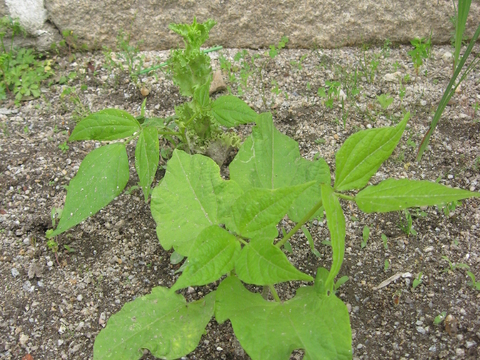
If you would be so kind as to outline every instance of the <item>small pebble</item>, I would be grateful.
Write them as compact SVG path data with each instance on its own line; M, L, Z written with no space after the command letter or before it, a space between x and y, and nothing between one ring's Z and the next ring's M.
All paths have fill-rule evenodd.
M15 268L12 268L11 273L13 277L15 277L19 275L19 271Z
M416 329L418 333L423 334L427 333L426 332L425 328L424 328L420 326L419 325Z
M77 297L77 301L79 301L79 302L83 300L83 296L82 295L78 295Z
M461 348L457 348L455 351L457 356L464 356L465 354L465 350Z
M53 265L53 261L48 261L47 264L48 267L52 267Z

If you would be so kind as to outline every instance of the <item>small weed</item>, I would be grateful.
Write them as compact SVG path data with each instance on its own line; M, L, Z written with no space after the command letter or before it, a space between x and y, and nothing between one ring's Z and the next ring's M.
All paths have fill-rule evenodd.
M455 211L455 210L457 207L462 205L462 202L460 201L453 201L453 202L446 204L443 208L443 212L446 217L450 216L451 212Z
M431 37L428 39L423 38L419 39L417 38L411 41L411 43L415 48L407 53L411 57L417 76L419 68L423 65L423 60L429 58L431 53Z
M412 288L414 289L419 286L422 282L422 274L424 273L420 272L417 277L413 280Z
M407 146L412 147L410 148L415 149L416 147L416 143L412 140L411 136L407 141Z
M65 153L69 150L69 146L68 146L66 141L58 145L58 148L64 153Z
M381 237L383 244L385 250L388 250L388 239L386 235L384 234L382 234Z
M366 247L369 238L370 232L370 228L368 226L364 226L363 230L362 237L361 247L362 249Z
M417 233L416 231L413 227L413 221L412 216L409 210L406 209L402 212L404 213L405 221L403 221L397 226L408 236L412 235L416 237Z
M469 265L462 263L455 263L451 262L449 258L446 256L442 256L442 259L446 260L448 262L449 266L449 268L444 269L443 272L454 271L458 269L465 269L469 270L470 269Z
M390 97L389 94L382 94L378 96L377 97L377 101L381 106L383 110L386 110L393 102L393 97Z
M333 108L334 99L335 100L339 97L340 91L341 83L337 81L326 81L325 83L326 87L319 87L317 93L318 96L324 99L323 104L328 108Z
M468 285L472 287L473 289L478 290L480 291L480 281L476 281L475 275L472 272L468 271L467 270L467 274L470 278L472 280L468 282Z
M447 312L445 311L444 311L438 315L434 318L433 324L436 325L438 325L442 323L446 317Z
M24 134L28 134L29 133L29 129L27 125L26 125L23 130Z
M390 268L390 264L388 259L387 258L384 262L384 271L386 271Z
M14 49L13 44L14 36L21 35L26 36L26 31L17 20L7 16L0 19L0 100L5 100L8 94L14 94L16 106L26 97L32 97L37 98L41 95L40 88L41 82L51 76L53 72L50 66L51 60L39 61L37 56L32 49ZM10 44L6 46L4 39L7 33L11 34Z
M393 66L394 72L396 72L400 66L400 63L397 61L396 60L394 64L393 62Z
M307 57L307 55L305 54L298 60L300 61L290 61L290 65L299 71L303 69L302 64L302 63Z
M349 277L347 276L343 276L337 280L334 285L334 291L337 292L341 285L342 285L348 281L349 279Z
M326 143L326 140L322 138L318 139L317 139L313 142L318 145L322 145Z
M76 122L80 121L91 114L91 111L88 105L84 105L80 98L80 97L77 91L74 87L66 87L60 95L60 99L64 101L68 100L73 106L72 119ZM87 90L87 86L82 84L79 90L83 92ZM68 108L67 103L63 103L63 106L66 112Z

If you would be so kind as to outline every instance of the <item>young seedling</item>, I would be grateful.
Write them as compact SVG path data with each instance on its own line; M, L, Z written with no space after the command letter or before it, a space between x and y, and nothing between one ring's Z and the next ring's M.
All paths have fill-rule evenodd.
M443 270L445 272L452 271L452 272L456 270L457 269L470 269L469 265L462 263L455 263L451 262L449 258L446 256L442 256L442 258L448 262L449 266L450 267Z
M430 206L480 195L475 193L423 180L389 179L372 186L368 185L370 179L393 152L401 137L409 117L408 113L396 127L378 128L361 131L349 137L336 153L335 180L332 185L328 164L322 159L309 161L300 157L299 144L274 128L271 113L258 116L255 126L229 166L230 180L224 180L220 175L220 170L213 160L199 154L191 155L176 148L168 162L165 177L152 193L151 210L155 220L160 244L167 250L173 249L188 259L182 273L171 288L155 287L150 294L136 299L110 318L106 326L97 336L94 346L94 359L140 358L146 348L156 357L179 358L195 350L212 316L221 324L229 319L236 337L247 354L254 359L288 359L294 349L303 349L306 358L352 359L352 337L347 307L334 294L345 278L337 279L345 254L346 221L340 200L355 202L360 210L367 213L391 212L413 207ZM281 248L307 223L324 212L331 239L331 269L318 268L315 277L294 267ZM194 286L201 286L216 282L221 284L203 298L187 304L185 298L175 291ZM303 281L293 298L282 300L275 287L277 283ZM277 225L286 215L296 224L288 233L280 237ZM268 301L259 293L252 292L249 285L264 287L275 301ZM309 267L302 263L302 270Z
M419 286L422 282L422 274L424 273L420 272L417 277L413 280L412 288L414 289Z
M467 270L467 275L469 276L471 280L468 284L470 286L474 289L476 290L480 290L480 281L476 281L475 275L472 272L468 271Z
M438 325L442 323L446 317L447 312L445 311L444 311L438 315L434 318L433 324L436 325Z
M366 247L369 238L370 232L370 228L368 226L364 226L363 230L362 237L361 247L362 249Z
M389 94L382 94L376 97L378 102L381 106L383 110L386 110L393 102L393 97L390 97Z
M388 250L388 239L386 235L384 234L382 234L381 237L383 244L385 250Z
M66 140L65 142L58 145L58 148L64 153L65 153L69 150L69 146L67 145Z
M416 237L417 233L416 231L413 227L413 221L412 216L409 210L406 209L403 211L405 219L405 222L402 222L397 226L408 236L412 235Z
M417 38L411 41L411 43L415 48L407 53L411 57L417 76L419 68L423 65L423 60L424 60L430 57L431 37L429 39L421 38L422 39Z

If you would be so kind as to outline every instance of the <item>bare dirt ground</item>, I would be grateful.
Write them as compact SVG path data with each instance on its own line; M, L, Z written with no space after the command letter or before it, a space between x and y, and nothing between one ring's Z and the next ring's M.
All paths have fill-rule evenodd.
M74 62L58 57L57 78L75 72L72 80L62 85L56 83L43 89L41 98L22 102L18 108L10 100L0 104L0 278L3 289L0 293L0 359L92 359L94 339L111 316L127 302L150 292L153 286L171 286L179 275L174 272L182 265L170 263L170 253L161 248L156 237L154 220L140 190L127 191L93 217L58 237L59 251L55 254L46 245L45 231L52 228L51 209L63 207L67 186L87 153L100 144L93 142L65 143L76 122L75 112L86 108L95 111L113 107L127 110L138 117L144 97L125 74L111 73L105 66L102 54L78 54ZM431 58L416 72L407 52L411 47L402 46L390 49L373 48L367 51L355 48L310 51L286 50L249 77L243 98L258 112L271 111L278 129L298 141L303 155L311 160L318 152L334 170L334 154L349 135L361 129L395 125L402 116L403 110L410 111L412 116L400 144L392 156L371 180L375 183L388 177L430 180L474 191L480 191L480 111L480 73L477 68L467 78L446 109L429 149L420 163L415 162L416 152L451 75L450 47L434 47ZM351 279L340 288L338 295L348 306L352 326L354 359L480 359L480 292L469 286L466 266L480 279L480 199L465 200L449 213L437 207L412 211L414 235L405 233L399 226L406 222L404 213L363 215L355 206L344 206L347 219L346 255L340 276L347 275ZM248 359L236 340L229 322L219 325L212 319L198 347L187 359ZM294 238L292 261L305 272L314 274L318 266L330 267L331 249L322 243L329 235L324 220L315 220L308 225L320 257L313 254L304 236L299 234ZM173 114L174 106L184 101L166 74L159 73L141 79L150 92L147 98L147 116L163 117ZM325 107L316 91L332 80L339 81L346 96L343 111L340 99L334 99L333 108ZM187 300L196 299L216 287L212 285L184 290ZM146 67L165 60L169 53L145 53ZM219 68L220 53L232 61L237 49L211 54L213 68ZM290 298L298 285L292 282L278 288L281 298ZM126 188L136 185L133 144L128 146L132 178ZM395 101L384 110L375 99L379 94L389 94ZM72 87L82 106L61 95L66 87ZM364 225L372 229L366 246L361 247ZM433 321L443 311L450 317L437 325ZM395 275L399 278L381 288L377 285ZM237 130L244 138L250 131L250 125ZM158 169L155 185L161 180L164 170ZM294 225L286 219L281 223L287 230ZM358 96L348 92L354 85L360 90ZM413 281L421 274L421 283L413 289ZM227 80L227 84L237 94L237 85ZM303 353L297 352L291 358L301 359ZM153 358L145 352L144 359Z

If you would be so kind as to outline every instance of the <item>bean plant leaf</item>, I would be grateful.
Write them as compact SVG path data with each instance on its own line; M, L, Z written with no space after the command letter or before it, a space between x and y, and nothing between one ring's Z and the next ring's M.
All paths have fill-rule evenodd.
M111 316L105 328L97 336L94 345L94 359L110 359L121 360L140 359L143 355L143 350L147 349L156 357L164 359L176 359L186 355L196 348L214 311L215 297L215 292L211 292L203 299L187 304L183 296L174 293L163 287L155 287L149 295L140 297L124 305L119 312Z
M240 251L240 244L234 236L224 229L215 225L206 228L199 234L191 248L187 266L172 288L173 291L190 286L199 286L208 284L217 280L223 275L230 271L234 268L234 260L236 256Z
M218 224L218 209L222 207L224 193L228 201L233 201L235 189L239 190L233 182L222 180L218 165L211 159L201 155L189 155L182 151L176 149L168 163L166 173L160 185L155 188L152 193L151 206L152 214L157 224L157 235L162 246L167 250L173 247L179 253L185 256L189 256L190 248L200 232L207 227Z
M305 184L280 188L274 190L254 188L249 190L236 200L232 207L233 220L235 224L233 229L228 227L243 236L251 238L259 234L273 239L278 236L278 231L276 225L285 215L294 200L301 194L310 187L316 184L315 180ZM231 225L227 223L227 226Z
M96 140L103 141L120 139L128 137L141 130L141 126L135 118L126 111L115 109L105 109L92 114L81 121L77 124L69 138L69 141L86 140Z
M212 104L212 113L216 121L220 124L226 127L233 127L241 124L245 124L257 121L258 114L247 105L243 100L231 95L218 97Z
M359 192L355 198L356 203L362 211L367 213L376 212L386 212L402 210L411 207L438 205L473 197L480 197L480 193L459 189L452 188L433 182L419 180L399 179L388 179L374 186L370 186Z
M407 113L402 121L395 127L378 128L360 131L351 136L347 139L339 150L336 155L335 190L340 191L363 188L368 182L382 164L392 153L400 140L411 113Z
M318 293L314 287L303 287L297 290L297 294L293 299L283 302L271 302L264 300L260 294L248 292L236 277L230 276L221 283L217 291L215 311L216 320L220 323L230 319L236 336L243 348L253 360L288 360L292 352L297 349L303 349L305 353L304 359L308 360L317 359L352 359L351 332L348 312L345 305L333 295L328 296L324 293Z
M246 283L258 285L267 285L296 280L313 281L312 277L297 270L289 261L283 252L272 244L272 241L261 241L252 239L250 243L244 246L235 262L235 269L236 273L241 280Z
M339 201L331 186L324 184L322 186L322 199L326 214L327 224L331 237L332 257L333 259L332 264L325 286L326 290L332 292L335 278L339 272L344 258L345 246L346 227L344 214Z
M65 204L61 218L57 227L49 237L53 237L67 230L93 215L108 204L124 190L129 178L129 167L125 144L121 143L114 143L94 150L87 155L82 162L76 175L69 183Z
M244 191L251 188L275 189L305 183L314 180L318 183L331 183L329 167L323 159L311 161L301 158L298 143L275 129L270 112L258 115L257 124L253 129L252 134L244 143L229 168L231 179L238 183ZM300 221L321 198L320 186L312 186L298 197L292 204L288 212L290 219L296 222ZM313 216L318 216L319 212Z
M137 173L139 177L139 184L143 191L145 200L147 203L151 188L150 188L157 170L159 159L159 147L158 132L155 127L146 127L141 131L135 150L135 165Z

